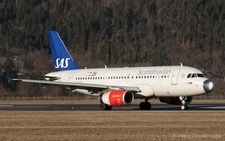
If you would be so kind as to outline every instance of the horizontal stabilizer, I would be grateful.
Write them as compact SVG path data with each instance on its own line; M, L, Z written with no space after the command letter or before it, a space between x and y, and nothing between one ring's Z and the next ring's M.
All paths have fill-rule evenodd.
M41 75L29 74L21 73L17 73L17 76L29 76L34 77L45 78L49 78L50 81L58 80L60 78L58 77L51 76Z
M12 78L8 76L7 75L8 84L10 84L12 80Z

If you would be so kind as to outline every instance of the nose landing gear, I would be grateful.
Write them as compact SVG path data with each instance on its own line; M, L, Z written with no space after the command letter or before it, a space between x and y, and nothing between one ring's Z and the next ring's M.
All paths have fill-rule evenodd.
M179 98L181 102L182 106L181 105L181 110L188 110L188 106L186 101L187 99L187 97L181 96Z

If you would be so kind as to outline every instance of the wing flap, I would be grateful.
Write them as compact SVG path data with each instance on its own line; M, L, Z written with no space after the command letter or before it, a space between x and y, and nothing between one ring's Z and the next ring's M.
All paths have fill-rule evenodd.
M109 86L109 89L121 89L129 91L137 92L141 92L139 88L135 86Z

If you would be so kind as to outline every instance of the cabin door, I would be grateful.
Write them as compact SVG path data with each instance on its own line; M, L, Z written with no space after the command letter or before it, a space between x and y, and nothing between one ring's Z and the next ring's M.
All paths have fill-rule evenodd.
M126 82L129 83L130 81L130 76L131 78L130 74L127 74L126 78Z
M73 82L73 77L75 73L76 72L71 72L73 73L70 73L68 81L71 82Z
M173 72L172 76L171 80L172 78L171 83L171 85L177 85L178 83L178 78L180 70L181 69L175 69Z

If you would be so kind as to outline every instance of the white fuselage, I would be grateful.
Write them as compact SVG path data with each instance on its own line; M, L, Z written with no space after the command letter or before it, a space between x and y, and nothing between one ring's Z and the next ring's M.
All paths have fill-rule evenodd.
M55 81L66 82L82 83L91 84L101 84L109 86L136 86L141 92L135 93L147 97L160 97L183 96L193 96L202 94L206 93L203 87L203 82L208 79L204 76L202 72L195 68L184 66L163 66L159 67L136 67L114 68L107 68L85 69L81 69L65 71L53 72L46 75L47 76L52 76L60 78ZM90 92L85 90L77 89L77 91L86 94L91 94ZM200 77L194 77L194 74L199 74Z

